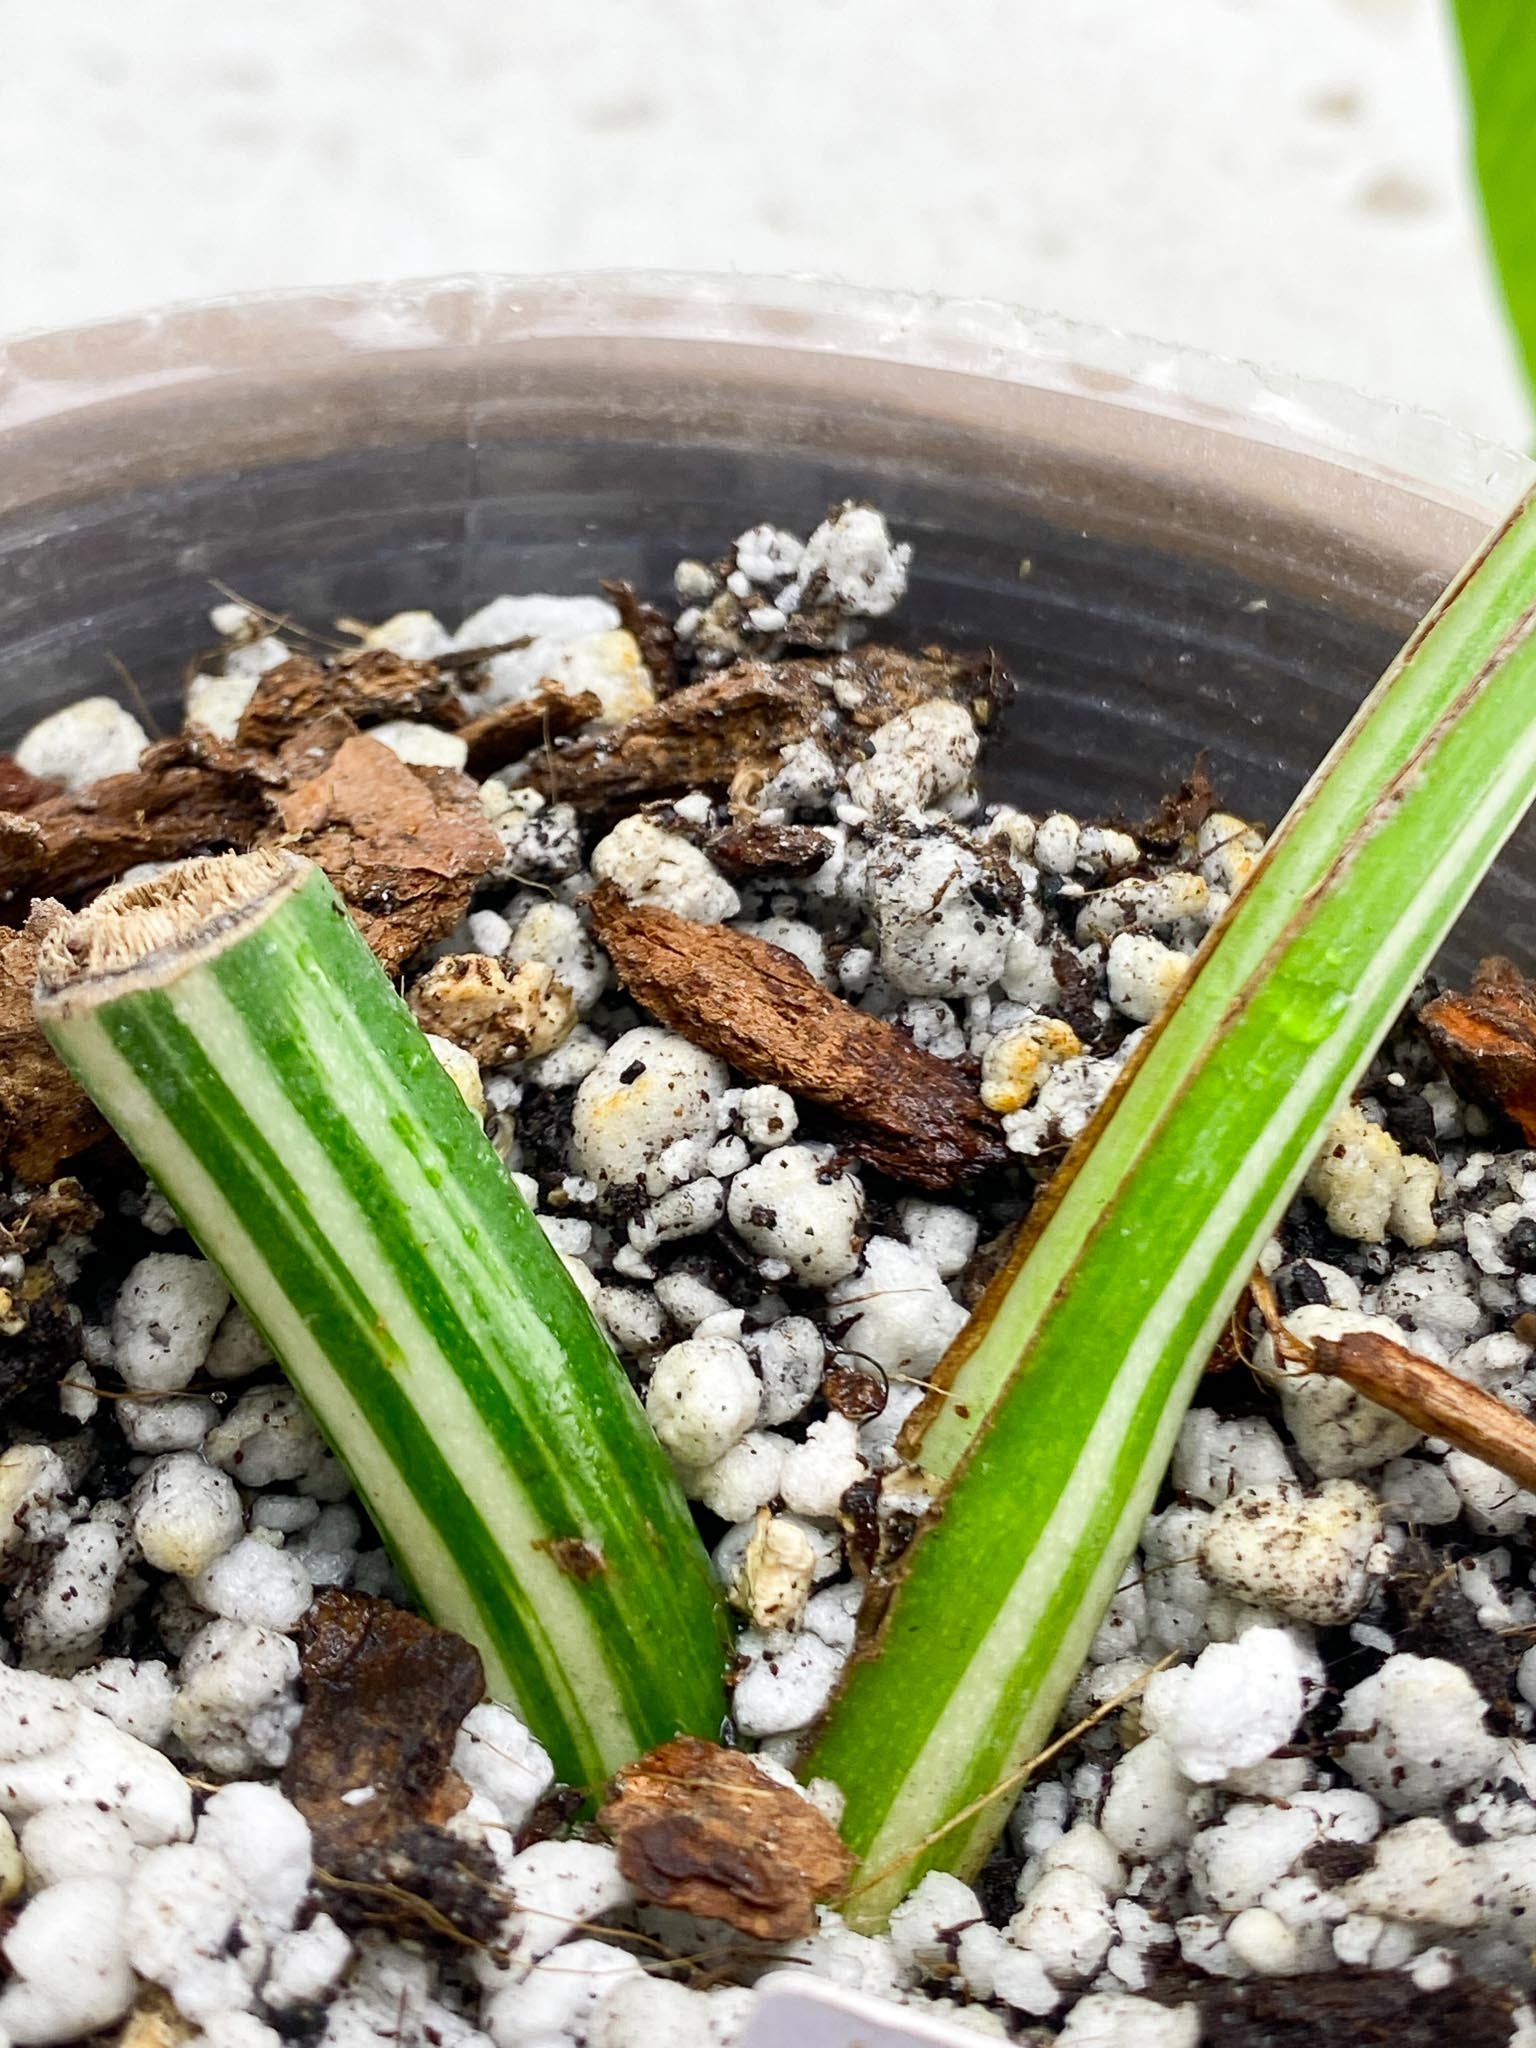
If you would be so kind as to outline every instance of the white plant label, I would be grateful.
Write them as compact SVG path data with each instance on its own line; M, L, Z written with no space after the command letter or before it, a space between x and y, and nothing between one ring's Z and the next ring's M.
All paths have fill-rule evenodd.
M760 1982L758 2000L738 2048L976 2048L977 2034L917 2008L907 2008L795 1972L778 1972Z

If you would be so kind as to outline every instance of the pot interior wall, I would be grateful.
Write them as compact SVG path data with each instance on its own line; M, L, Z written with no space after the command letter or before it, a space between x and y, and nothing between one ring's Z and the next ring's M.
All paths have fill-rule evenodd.
M990 791L1020 804L1139 816L1207 750L1215 783L1233 808L1274 821L1477 532L1477 522L1368 477L1348 487L1371 500L1369 522L1331 510L1327 491L1289 492L1281 469L1240 487L1230 472L1249 444L1225 429L1182 427L1178 462L1120 452L1112 400L1050 397L955 374L821 361L819 385L774 365L774 351L611 344L510 351L499 375L451 358L303 371L148 393L8 438L14 460L0 512L0 741L11 740L44 710L90 691L142 697L170 726L181 678L210 637L205 614L224 587L323 631L340 615L370 618L421 605L455 619L500 589L568 591L620 576L659 596L680 554L707 554L759 518L804 529L844 495L873 498L915 547L913 591L900 631L999 650L1021 685L990 760ZM1494 947L1536 964L1536 836L1522 835L1457 932L1454 965Z

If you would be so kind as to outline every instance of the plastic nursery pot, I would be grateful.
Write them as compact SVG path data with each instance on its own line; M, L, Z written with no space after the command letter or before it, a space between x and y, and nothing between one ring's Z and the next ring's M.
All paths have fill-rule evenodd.
M1202 747L1226 802L1258 819L1276 819L1395 647L1529 473L1523 460L1360 398L1010 311L801 284L623 275L525 280L457 279L215 303L11 343L0 359L0 742L69 698L136 687L174 725L177 682L223 586L315 625L425 605L454 620L498 590L578 590L617 575L659 594L680 554L709 554L762 518L805 530L834 498L870 497L915 546L913 590L900 631L998 648L1022 684L990 762L991 789L1020 804L1138 815L1183 775ZM1514 842L1457 934L1458 963L1490 947L1536 957L1536 834Z

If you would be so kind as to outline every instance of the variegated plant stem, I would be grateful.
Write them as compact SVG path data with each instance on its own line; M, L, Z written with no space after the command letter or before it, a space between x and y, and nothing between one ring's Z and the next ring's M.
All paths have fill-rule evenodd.
M517 1704L569 1783L594 1784L674 1732L719 1733L726 1644L707 1561L682 1496L613 1354L566 1269L321 872L293 855L262 853L196 863L150 883L114 889L54 929L43 946L37 1013L51 1041L157 1182L279 1358L342 1458L403 1573L429 1613L479 1646L492 1693Z
M1020 1260L976 1316L926 1414L917 1456L944 1485L941 1516L919 1536L875 1638L853 1664L806 1768L837 1780L848 1798L844 1832L864 1863L848 1908L861 1925L877 1924L925 1867L975 1870L1007 1812L1006 1797L953 1825L1045 1742L1147 1513L1193 1387L1260 1251L1350 1090L1446 933L1536 792L1536 515L1529 500L1498 533L1407 645L1293 807L1254 874L1041 1205Z

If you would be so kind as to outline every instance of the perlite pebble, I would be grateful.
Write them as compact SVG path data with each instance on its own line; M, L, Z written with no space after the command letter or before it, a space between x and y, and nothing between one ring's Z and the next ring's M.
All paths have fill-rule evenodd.
M64 1802L97 1803L119 1815L139 1842L153 1844L187 1835L191 1827L190 1791L178 1770L165 1756L125 1733L100 1714L87 1710L65 1682L36 1674L7 1670L0 1674L0 1808L12 1822Z
M1175 1491L1214 1507L1242 1489L1291 1482L1295 1477L1293 1466L1272 1425L1262 1417L1227 1417L1205 1408L1192 1408L1185 1417L1174 1449L1171 1477Z
M738 1654L746 1661L733 1696L733 1718L744 1735L762 1738L803 1729L825 1707L845 1660L845 1653L813 1631L805 1628L791 1639L765 1639L753 1630L744 1630L738 1642Z
M1383 1527L1377 1496L1356 1480L1333 1480L1309 1494L1292 1482L1247 1488L1216 1507L1201 1537L1199 1555L1204 1573L1257 1605L1318 1626L1337 1626L1351 1619L1365 1604L1389 1560L1381 1546Z
M234 1380L246 1377L262 1366L271 1362L270 1352L264 1340L237 1305L232 1305L221 1321L215 1333L204 1363L204 1369L210 1377L220 1380Z
M1352 1911L1403 1922L1452 1929L1474 1927L1482 1916L1482 1875L1477 1858L1438 1820L1418 1817L1390 1829L1376 1844L1373 1865L1345 1884L1342 1894Z
M40 1810L25 1821L18 1844L29 1887L34 1891L75 1878L106 1877L123 1883L133 1867L138 1845L122 1816L85 1801L66 1801Z
M1276 1883L1293 1871L1319 1842L1369 1843L1379 1832L1380 1818L1375 1801L1360 1792L1345 1790L1316 1794L1298 1793L1288 1800L1232 1804L1217 1824L1203 1829L1194 1837L1189 1850L1189 1874L1202 1897L1217 1909L1228 1913L1261 1903Z
M482 1702L469 1711L454 1742L453 1767L471 1788L492 1802L506 1828L516 1833L555 1782L551 1760L521 1721L507 1708L494 1702Z
M641 813L624 818L593 848L590 865L597 880L610 882L628 902L660 906L689 921L714 924L734 918L742 907L736 890L692 842Z
M126 1658L105 1659L72 1676L70 1686L85 1706L105 1716L115 1726L138 1741L156 1748L163 1746L170 1732L175 1688L165 1663L155 1660L132 1661Z
M519 1852L511 1862L507 1887L512 1899L502 1933L509 1962L530 1963L548 1952L585 1924L629 1903L633 1894L619 1870L616 1852L610 1846L589 1841L540 1841Z
M732 1985L705 1992L641 1972L627 1972L598 2000L585 2048L687 2048L730 2048L737 2042L754 1998L750 1990Z
M269 1967L260 1992L265 2005L279 2012L319 2003L337 1985L352 1958L353 1942L326 1913L317 1915L306 1927L282 1935L273 1945Z
M1370 1119L1358 1105L1348 1104L1340 1113L1305 1181L1306 1191L1324 1207L1329 1228L1341 1236L1369 1243L1381 1243L1390 1231L1410 1246L1432 1245L1437 1230L1430 1206L1438 1190L1438 1169L1432 1160L1404 1155L1390 1133Z
M182 1655L173 1719L174 1735L194 1759L232 1777L266 1766L276 1768L286 1761L300 1710L297 1695L299 1654L289 1636L227 1619L216 1619L199 1630Z
M1079 947L1097 942L1108 944L1115 935L1131 927L1159 932L1190 919L1201 919L1210 907L1210 889L1203 877L1176 870L1163 875L1131 878L1092 892L1078 916L1075 935Z
M1146 932L1120 932L1110 942L1106 962L1106 977L1109 1000L1122 1014L1141 1024L1150 1023L1170 1002L1189 973L1192 958Z
M421 721L406 719L394 719L369 727L368 737L386 746L401 760L412 765L463 771L468 755L467 742L459 735Z
M620 1036L579 1086L572 1113L571 1163L575 1171L605 1190L637 1190L652 1199L703 1174L708 1152L720 1130L728 1072L725 1064L673 1033L641 1026Z
M852 1420L835 1413L811 1424L803 1442L793 1445L784 1458L779 1487L786 1508L799 1515L829 1518L836 1515L842 1496L867 1470L858 1450L858 1427Z
M920 1251L893 1238L876 1236L867 1243L859 1269L830 1289L827 1301L837 1320L839 1348L890 1373L901 1372L925 1378L969 1319L966 1310L950 1295L933 1263Z
M725 1521L743 1521L776 1497L789 1440L770 1431L752 1430L712 1464L683 1473L685 1493Z
M903 1970L916 1975L927 1975L947 1961L949 1938L967 1925L984 1921L984 1911L974 1890L957 1877L942 1871L929 1871L891 1911L888 1937L895 1959Z
M125 1383L135 1391L157 1393L181 1391L204 1364L216 1329L231 1301L228 1290L213 1266L201 1259L178 1253L155 1252L140 1260L130 1271L119 1294L111 1320L115 1364Z
M133 1533L147 1563L159 1570L193 1578L239 1539L243 1524L240 1496L234 1482L195 1451L180 1451L156 1459L138 1482L130 1498Z
M1272 1341L1266 1332L1255 1347L1254 1368L1263 1376L1277 1378L1285 1420L1301 1454L1320 1478L1340 1477L1373 1469L1413 1447L1421 1439L1418 1429L1360 1395L1342 1381L1319 1375L1295 1376L1278 1365ZM1350 1333L1375 1333L1402 1344L1405 1332L1386 1316L1356 1314L1321 1305L1305 1305L1284 1318L1285 1329L1304 1344L1320 1337L1336 1339ZM1415 1347L1439 1359L1439 1351L1423 1344Z
M737 1236L760 1256L783 1259L803 1284L824 1289L853 1271L859 1259L858 1231L863 1211L863 1190L857 1176L832 1166L833 1150L827 1145L782 1144L733 1177L727 1194L726 1213Z
M744 1344L759 1373L761 1384L760 1420L771 1428L801 1414L819 1390L826 1357L826 1345L818 1326L805 1316L783 1317L766 1330L749 1335Z
M1019 1947L1033 1951L1054 1982L1065 1984L1080 1983L1093 1975L1106 1956L1114 1928L1108 1900L1101 1886L1079 1869L1059 1867L1044 1872L1008 1925L1008 1939Z
M996 900L985 869L971 847L943 833L917 839L904 835L884 835L871 849L866 874L866 901L878 935L880 968L893 987L914 996L952 996L981 994L1001 975L1013 930L1006 913L991 906Z
M138 1973L167 1991L181 2016L198 2024L223 2013L247 2010L253 2001L252 1979L265 1961L265 1948L240 1925L247 1901L242 1883L223 1854L185 1843L153 1851L143 1859L127 1891L123 1925L124 1940Z
M761 1388L741 1345L722 1338L695 1337L671 1348L658 1358L645 1397L646 1414L663 1448L681 1464L698 1467L712 1464L743 1439L758 1415Z
M113 698L94 696L75 701L33 725L16 745L13 754L21 769L43 780L62 782L66 790L77 790L102 777L127 772L136 766L150 739L139 721Z
M1143 1723L1167 1744L1184 1775L1197 1783L1219 1783L1230 1771L1262 1761L1289 1739L1307 1703L1303 1669L1292 1638L1280 1629L1254 1627L1234 1643L1211 1643L1193 1664L1154 1673L1143 1695Z
M1052 1981L1038 1955L1018 1948L998 1929L981 1920L962 1928L955 1944L955 1968L974 1999L995 2000L1032 2017L1043 2017L1059 2007L1063 1994Z
M208 1798L195 1830L197 1847L218 1852L237 1870L255 1921L269 1934L290 1927L308 1890L311 1876L311 1837L308 1822L274 1785L246 1782L223 1786Z
M850 801L868 812L920 810L961 788L970 778L981 742L966 707L944 700L927 701L888 721L871 736L869 757L852 764L845 780Z
M1351 1779L1396 1813L1420 1813L1457 1791L1492 1774L1499 1756L1499 1742L1484 1726L1484 1703L1464 1669L1444 1660L1403 1653L1390 1657L1378 1670L1345 1694L1340 1721L1340 1737L1348 1737L1338 1759Z
M247 1487L261 1487L279 1482L295 1482L319 1499L341 1499L349 1490L344 1473L322 1440L313 1421L295 1391L287 1387L255 1389L243 1396L206 1438L204 1449L208 1459Z
M118 2021L133 2003L137 1981L125 1955L123 1891L111 1878L77 1879L52 1887L28 1902L4 1939L3 1952L15 1978L0 1994L0 2027L6 2038L19 2044L66 2042Z
M1195 2005L1171 2006L1133 1994L1093 1992L1079 2000L1070 2012L1058 2038L1059 2048L1194 2048L1200 2037L1200 2019Z
M978 1219L966 1210L917 1198L908 1198L899 1204L899 1214L904 1232L913 1249L929 1260L942 1279L949 1280L957 1277L965 1268L974 1253L979 1233Z
M550 2044L585 2039L593 2011L620 1979L640 1974L640 1959L615 1945L588 1937L567 1942L524 1974L487 1990L481 2009L481 2025L497 2048L550 2048Z
M24 1652L32 1661L54 1669L71 1670L92 1652L112 1618L126 1561L125 1545L127 1513L121 1502L97 1502L89 1518L68 1530L38 1576L25 1586L15 1600L16 1633Z
M606 958L593 942L575 907L543 898L530 905L512 929L504 951L511 966L533 963L547 965L570 993L580 1014L590 1011L608 984L610 972Z
M286 1633L297 1627L313 1597L313 1584L299 1559L291 1551L276 1548L258 1535L250 1535L213 1560L191 1582L192 1597L201 1607L225 1620Z

